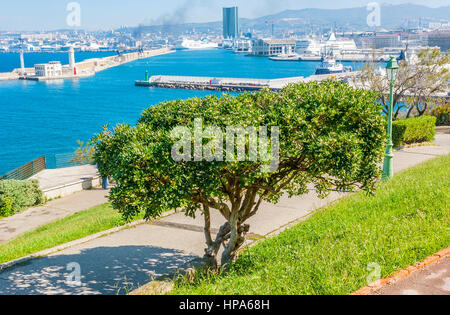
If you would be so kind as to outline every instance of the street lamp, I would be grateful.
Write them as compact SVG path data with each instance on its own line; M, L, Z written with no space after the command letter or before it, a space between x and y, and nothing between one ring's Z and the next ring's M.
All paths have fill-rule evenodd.
M383 170L383 180L387 180L392 178L394 173L393 168L393 149L392 130L393 108L393 91L396 79L397 79L398 71L399 67L397 61L395 57L391 57L390 61L388 62L386 67L387 73L387 77L390 84L390 99L389 103L388 124L388 130L387 130L389 138L387 146L386 151Z

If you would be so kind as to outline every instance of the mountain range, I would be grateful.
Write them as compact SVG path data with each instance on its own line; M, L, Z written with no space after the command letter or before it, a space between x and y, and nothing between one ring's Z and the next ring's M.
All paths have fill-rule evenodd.
M322 25L327 25L331 23L335 23L342 26L368 27L367 22L367 17L370 13L366 7L359 7L355 8L335 9L312 9L288 10L275 14L253 19L243 19L243 24L256 25L272 21L276 23L284 22L289 23L301 22ZM450 6L435 8L431 8L426 6L413 4L402 4L398 5L380 5L381 21L381 27L386 28L395 28L402 27L407 22L419 22L419 20L428 21L450 21Z
M325 28L331 28L335 27L339 30L362 30L362 31L383 29L392 30L415 28L426 25L429 22L450 22L450 6L435 8L414 4L402 4L396 5L382 4L380 7L381 26L374 28L367 25L367 18L371 11L366 7L362 7L338 9L313 9L287 10L274 14L252 19L244 18L240 18L241 31L245 32L255 30L263 30L267 32L272 31L272 25L276 32L282 32L288 30L306 31L309 27L310 29ZM213 30L220 33L222 26L222 22L220 21L205 23L179 23L175 20L171 21L165 21L163 25L141 25L137 28L139 32L146 31L158 31L183 32L183 30L194 28L199 31L204 31Z

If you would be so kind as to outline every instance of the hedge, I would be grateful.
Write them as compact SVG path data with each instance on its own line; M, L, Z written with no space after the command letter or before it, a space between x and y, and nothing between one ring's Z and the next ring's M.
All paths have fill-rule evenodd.
M0 217L10 216L29 207L41 204L44 202L44 197L37 180L26 181L12 180L4 180L0 182Z
M440 105L435 107L431 109L430 114L438 119L436 125L439 126L449 126L450 124L450 107L449 103L445 103L447 104Z
M407 144L429 142L433 141L435 137L436 117L430 116L423 116L419 117L399 120L393 123L393 142L395 147Z

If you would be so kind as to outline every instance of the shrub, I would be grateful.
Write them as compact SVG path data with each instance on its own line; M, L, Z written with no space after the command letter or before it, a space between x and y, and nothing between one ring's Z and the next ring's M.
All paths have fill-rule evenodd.
M409 144L418 143L429 142L433 141L435 137L436 117L430 116L424 116L420 117L398 120L393 123L393 139L394 147L398 147L402 145Z
M450 105L447 101L447 103L433 107L430 111L430 115L434 116L437 120L436 125L439 126L449 126L450 124Z
M29 207L41 204L44 202L44 197L37 180L26 181L10 180L0 181L0 206L1 210L0 216L6 216L11 215Z
M6 217L11 215L12 213L12 207L13 199L9 197L2 195L0 195L0 217Z

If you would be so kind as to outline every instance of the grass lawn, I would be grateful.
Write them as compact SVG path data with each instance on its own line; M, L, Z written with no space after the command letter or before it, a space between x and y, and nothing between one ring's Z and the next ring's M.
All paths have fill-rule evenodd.
M59 220L42 226L32 231L26 233L6 243L0 245L0 264L9 261L72 241L103 231L116 227L124 225L125 222L117 211L113 209L109 203L104 204Z
M381 267L381 276L385 277L399 270L415 263L440 250L450 246L450 205L450 155L435 159L396 175L392 181L380 184L378 190L374 196L358 193L341 200L319 211L306 221L273 238L265 240L241 254L229 272L217 275L199 273L192 285L179 280L172 294L349 294L366 285L368 275L373 271L368 269L368 264L375 263Z

